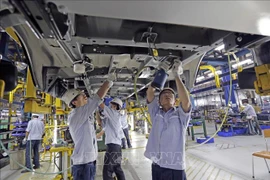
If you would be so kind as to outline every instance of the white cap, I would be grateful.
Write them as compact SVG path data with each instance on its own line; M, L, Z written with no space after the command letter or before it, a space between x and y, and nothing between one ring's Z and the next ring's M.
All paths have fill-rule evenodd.
M109 103L115 103L119 105L121 110L122 107L123 105L122 99L121 101L119 98L115 98Z
M32 118L34 116L38 116L39 117L41 115L33 113L32 114Z
M82 92L74 89L70 89L72 90L67 90L64 95L63 95L61 99L69 106L70 106L71 101Z

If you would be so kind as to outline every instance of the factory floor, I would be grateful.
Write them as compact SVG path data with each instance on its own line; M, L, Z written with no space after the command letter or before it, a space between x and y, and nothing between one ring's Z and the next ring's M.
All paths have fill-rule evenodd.
M216 137L214 143L199 146L188 137L187 143L190 148L187 149L186 158L187 167L186 172L188 180L245 180L252 179L252 167L251 154L256 151L265 150L265 144L264 139L260 136L235 136L233 137ZM145 150L145 146L147 142L144 135L132 131L132 142L133 148L131 149L123 150L124 161L122 166L127 180L139 179L144 180L151 180L151 162L143 156ZM27 180L29 179L34 180L53 179L55 175L45 175L33 173L20 174L20 170L9 170L9 166L1 169L0 174L0 180ZM257 180L263 180L270 179L270 175L267 170L264 160L259 158L255 158L255 176ZM41 162L42 168L36 171L41 172L56 172L56 167L52 163L46 162ZM99 152L96 180L102 180L102 163L104 152ZM207 123L207 127L208 135L214 134L214 123ZM200 127L196 127L194 132L200 132L202 128Z

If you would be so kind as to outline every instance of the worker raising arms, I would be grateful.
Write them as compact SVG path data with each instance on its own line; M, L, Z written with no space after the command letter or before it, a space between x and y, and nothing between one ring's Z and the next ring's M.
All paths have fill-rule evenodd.
M188 93L180 77L183 72L182 66L181 62L177 60L174 64L172 70L175 77L177 88L178 95L181 101L181 103L177 109L175 106L175 97L176 95L173 89L169 88L165 88L161 91L159 95L159 99L155 98L154 91L155 93L155 88L150 85L147 91L147 95L148 111L150 115L152 123L152 127L146 148L145 155L148 159L152 160L152 180L186 180L185 169L185 135L188 124L190 119L191 105Z
M120 111L123 105L122 101L118 98L114 98L110 103L111 107L108 107L104 105L104 103L100 105L100 107L103 111L104 119L102 119L106 121L101 124L105 127L103 127L103 131L104 131L106 136L105 139L105 143L107 147L104 160L103 175L103 180L113 180L113 173L115 173L117 177L118 180L125 180L125 176L123 171L121 167L122 153L121 146L123 135L124 135L122 130L121 121L121 116Z
M115 79L115 75L111 73L108 78L103 84L94 96L87 98L84 93L73 89L68 91L63 95L62 100L67 104L73 109L68 116L69 130L75 145L72 157L73 165L72 170L73 180L94 180L96 172L96 160L98 155L97 150L97 144L96 135L94 127L94 112L103 101L103 99L112 85Z

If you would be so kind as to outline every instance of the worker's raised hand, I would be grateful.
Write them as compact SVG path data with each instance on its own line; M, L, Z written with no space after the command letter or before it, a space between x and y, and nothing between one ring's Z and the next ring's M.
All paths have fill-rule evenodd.
M108 74L108 76L107 80L110 81L114 81L118 78L116 78L116 74L115 73L112 73Z
M109 87L112 87L113 86L113 82L116 81L117 77L116 79L116 74L115 73L112 73L108 74L107 82L108 80L109 83Z
M182 63L180 60L175 60L172 68L172 71L175 77L177 77L183 74L183 70Z

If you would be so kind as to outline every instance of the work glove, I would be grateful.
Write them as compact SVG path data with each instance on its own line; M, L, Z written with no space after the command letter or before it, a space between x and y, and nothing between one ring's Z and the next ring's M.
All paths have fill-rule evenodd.
M23 145L25 145L27 141L25 137L22 142Z
M159 64L159 68L164 70L166 73L170 68L170 63L166 61L164 61Z
M172 68L172 71L175 77L178 77L183 74L183 70L182 63L180 60L175 60Z
M113 83L116 79L116 74L115 73L111 73L110 75L109 73L107 80L109 83L109 87L110 89L113 85Z

